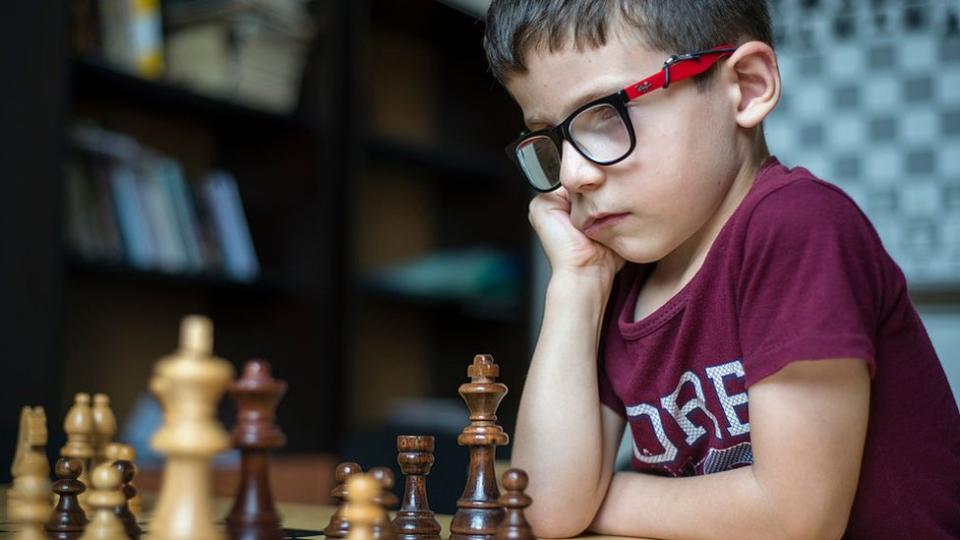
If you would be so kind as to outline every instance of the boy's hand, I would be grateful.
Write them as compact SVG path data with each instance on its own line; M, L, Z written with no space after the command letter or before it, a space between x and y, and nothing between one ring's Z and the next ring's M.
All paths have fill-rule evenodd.
M609 284L626 261L611 249L589 238L574 226L570 218L571 204L566 188L561 187L555 191L538 195L529 204L529 220L539 238L550 263L554 275L565 272L604 279Z

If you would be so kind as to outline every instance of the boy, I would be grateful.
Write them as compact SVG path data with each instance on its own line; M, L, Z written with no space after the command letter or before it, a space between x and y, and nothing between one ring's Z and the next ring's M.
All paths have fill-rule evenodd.
M494 0L488 13L485 48L492 71L520 105L528 130L506 150L539 194L531 201L529 218L552 265L542 326L521 399L512 455L513 464L528 471L534 504L527 515L539 537L568 537L589 529L597 533L662 538L950 538L960 536L960 413L931 344L909 298L902 273L886 253L869 221L844 193L802 168L787 169L768 153L761 126L782 92L766 2L759 0L610 0L604 1ZM614 472L615 452L627 423L633 436L633 472Z

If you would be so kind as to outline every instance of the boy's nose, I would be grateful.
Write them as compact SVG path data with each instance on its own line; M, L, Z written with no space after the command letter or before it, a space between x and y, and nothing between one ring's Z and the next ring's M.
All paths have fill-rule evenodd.
M581 192L596 189L602 184L605 178L604 168L588 160L575 149L570 141L563 142L560 170L560 184L570 192Z

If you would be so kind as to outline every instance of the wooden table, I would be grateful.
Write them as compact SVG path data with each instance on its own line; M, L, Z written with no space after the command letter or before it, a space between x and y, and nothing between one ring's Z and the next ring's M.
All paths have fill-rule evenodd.
M276 508L281 515L284 529L288 531L290 538L314 539L325 538L322 534L311 534L322 530L328 523L333 513L336 509L335 506L279 502ZM0 538L9 538L16 525L11 524L6 513L6 487L0 487ZM141 524L145 529L149 529L150 517L149 510L153 507L154 496L150 493L143 493L143 502L146 512L140 518ZM215 502L215 511L217 516L225 516L230 509L233 500L218 497ZM442 528L442 537L446 539L449 535L449 527L453 516L445 515L435 516ZM615 540L629 538L623 537L592 535L584 535L577 538L584 540Z

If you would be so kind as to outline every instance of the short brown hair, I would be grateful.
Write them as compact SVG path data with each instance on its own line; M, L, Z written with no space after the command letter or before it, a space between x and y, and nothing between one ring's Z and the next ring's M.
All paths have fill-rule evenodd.
M510 75L526 72L525 56L529 51L541 48L554 53L571 43L579 50L604 46L615 23L638 30L638 38L650 48L674 54L703 50L722 44L737 44L747 40L759 40L773 46L768 0L493 0L487 13L484 46L491 72L503 84ZM706 81L702 75L698 80L702 88Z

